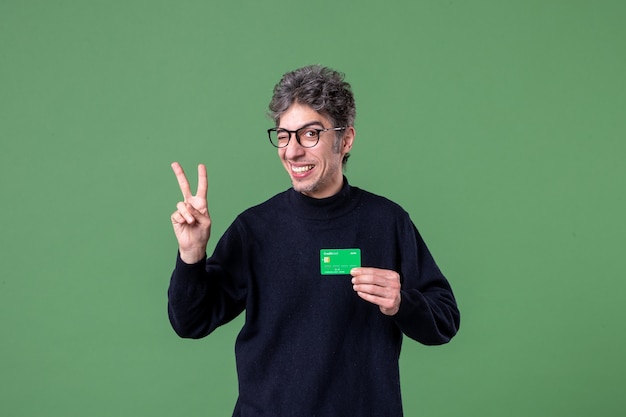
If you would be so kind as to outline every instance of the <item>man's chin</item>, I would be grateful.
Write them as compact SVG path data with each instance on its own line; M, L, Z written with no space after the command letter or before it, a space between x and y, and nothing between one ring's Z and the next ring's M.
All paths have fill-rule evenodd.
M302 184L294 183L292 181L292 186L294 190L305 195L310 193L314 191L314 189L312 189L309 187L303 186Z
M294 190L300 193L307 195L314 192L316 188L314 184L309 183L311 182L299 180L292 178L291 183L292 181L292 186Z

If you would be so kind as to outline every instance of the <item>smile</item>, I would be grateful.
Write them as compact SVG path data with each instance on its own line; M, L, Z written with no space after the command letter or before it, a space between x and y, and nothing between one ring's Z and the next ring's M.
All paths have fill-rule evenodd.
M298 166L300 167L292 166L291 168L293 172L298 173L303 173L309 171L314 168L314 165L307 165L305 166Z

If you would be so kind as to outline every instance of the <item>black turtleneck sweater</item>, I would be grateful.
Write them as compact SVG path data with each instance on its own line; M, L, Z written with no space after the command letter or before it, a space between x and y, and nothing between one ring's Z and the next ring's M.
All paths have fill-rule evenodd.
M233 416L326 416L330 417L349 416L397 417L403 415L398 362L403 334L423 344L433 345L447 343L457 332L460 317L452 291L407 213L398 205L386 199L351 186L345 181L341 192L327 199L312 199L290 189L239 215L220 240L210 258L193 265L186 264L178 257L169 288L169 315L173 328L181 337L202 338L245 311L245 323L237 338L235 350L239 384L239 396ZM377 306L361 299L353 290L350 275L322 275L320 271L320 249L361 248L362 266L395 270L400 274L402 282L400 311L393 317L383 315Z

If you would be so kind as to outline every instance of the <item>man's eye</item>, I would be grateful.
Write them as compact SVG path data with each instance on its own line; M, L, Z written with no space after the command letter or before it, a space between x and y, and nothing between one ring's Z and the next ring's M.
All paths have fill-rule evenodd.
M301 137L310 139L318 137L317 136L317 130L310 128L306 128L308 129L303 129L303 130L300 135Z
M278 140L285 141L289 139L289 133L285 131L279 131L278 130L277 135Z

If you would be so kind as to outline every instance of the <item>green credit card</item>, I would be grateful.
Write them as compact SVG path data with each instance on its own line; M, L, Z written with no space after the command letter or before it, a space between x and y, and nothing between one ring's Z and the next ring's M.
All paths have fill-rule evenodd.
M320 270L322 275L336 275L349 274L351 269L357 267L361 266L361 249L322 249L320 252Z

